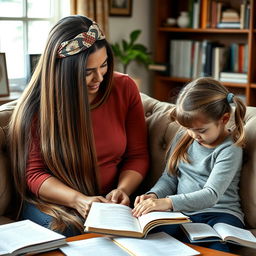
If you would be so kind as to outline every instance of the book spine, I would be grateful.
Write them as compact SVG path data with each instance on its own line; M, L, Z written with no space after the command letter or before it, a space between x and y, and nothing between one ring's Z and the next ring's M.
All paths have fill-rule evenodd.
M185 46L186 44L186 53L184 55L184 65L185 63L184 68L185 66L184 73L184 77L189 78L191 78L192 60L192 44L193 44L192 40L187 40Z
M206 54L207 40L204 40L202 43L202 71L201 76L205 76L206 75L205 71L206 61Z
M250 25L250 5L251 4L247 3L246 8L246 13L245 24L245 28L248 29Z
M211 28L216 28L217 24L217 2L214 0L213 0L211 6L212 10L211 8L211 15L212 13L211 18Z
M208 28L208 8L209 0L201 0L201 28L204 29Z
M199 7L199 1L195 2L194 1L193 12L193 28L197 29L198 27L199 29L199 12L200 14L199 9L200 5Z
M206 52L206 57L204 69L204 76L212 76L212 45L213 47L212 42L210 42L208 41L206 45L205 54Z
M220 70L219 72L220 64L220 48L218 47L214 47L213 50L213 77L217 80L219 80L219 76Z
M240 7L240 29L244 29L245 27L245 5L243 2Z
M243 44L239 44L238 49L238 72L241 73L243 72L244 60L244 46Z
M189 0L189 4L188 9L190 21L189 19L189 27L192 28L193 28L193 14L194 0Z

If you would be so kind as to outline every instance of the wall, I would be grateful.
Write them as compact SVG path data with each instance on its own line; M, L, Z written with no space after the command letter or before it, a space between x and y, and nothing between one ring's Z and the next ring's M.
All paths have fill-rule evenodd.
M123 38L127 40L129 37L130 32L136 29L141 29L142 33L138 39L138 42L143 44L148 47L149 51L152 51L153 29L153 15L152 17L153 9L153 0L133 0L132 13L132 17L121 17L109 16L109 41L112 43L116 42L120 42ZM130 75L134 78L138 78L141 80L140 89L141 91L150 95L151 93L151 80L152 73L149 71L142 65L132 62L129 66L127 72ZM122 67L120 65L116 65L116 70L122 71Z

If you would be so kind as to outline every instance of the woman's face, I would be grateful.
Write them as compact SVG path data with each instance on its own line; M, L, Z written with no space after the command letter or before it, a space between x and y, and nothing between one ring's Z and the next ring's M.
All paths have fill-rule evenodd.
M106 73L108 68L107 61L108 55L107 57L107 52L105 47L101 48L91 54L90 54L87 61L86 72L86 84L88 88L89 100L91 103L95 98L99 90L100 85L103 80L103 77Z

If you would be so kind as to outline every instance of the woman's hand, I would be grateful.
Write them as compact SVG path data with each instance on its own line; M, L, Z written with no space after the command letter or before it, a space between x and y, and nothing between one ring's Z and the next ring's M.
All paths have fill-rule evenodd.
M172 209L172 202L170 198L163 198L159 199L153 198L149 198L145 200L144 200L137 204L133 210L132 209L133 216L138 217L149 212L158 210L159 211L163 211Z
M128 195L121 189L115 189L111 191L111 192L106 195L106 199L112 202L113 203L127 205L127 207L130 203L130 200Z
M140 196L137 196L134 203L134 207L135 207L141 202L147 199L152 198L157 199L157 198L156 194L152 193L148 194L144 194Z
M40 198L46 201L56 204L61 205L75 209L82 217L86 218L89 212L92 202L96 202L109 203L111 202L105 198L101 196L87 196L71 188L64 184L56 178L54 177L50 177L44 181L41 186L39 190L39 194Z
M73 208L75 208L83 218L86 218L89 212L91 206L93 202L109 203L109 200L101 196L89 196L81 195L82 194L76 196L75 201Z

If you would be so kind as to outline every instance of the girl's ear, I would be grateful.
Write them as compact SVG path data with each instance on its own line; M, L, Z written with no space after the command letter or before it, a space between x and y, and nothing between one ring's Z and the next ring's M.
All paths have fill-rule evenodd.
M227 124L230 118L230 113L226 113L222 116L221 120L223 124Z

